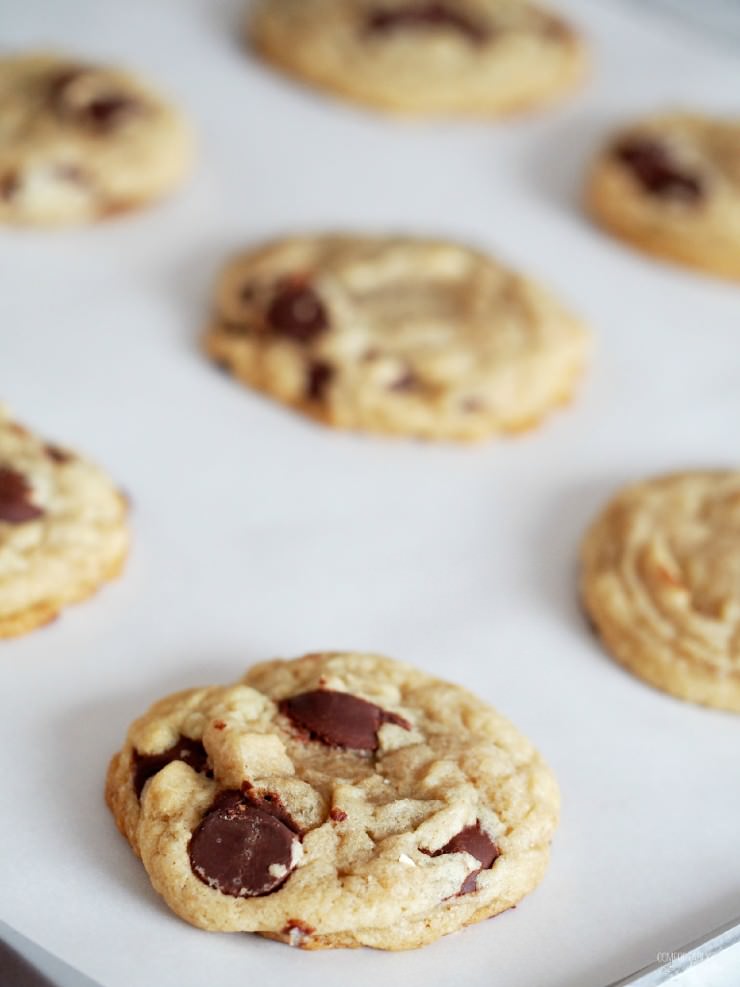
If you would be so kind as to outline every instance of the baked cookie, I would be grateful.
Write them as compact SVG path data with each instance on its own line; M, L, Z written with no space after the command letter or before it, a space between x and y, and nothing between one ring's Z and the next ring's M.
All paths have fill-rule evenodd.
M16 636L51 621L63 606L89 596L120 571L127 552L126 501L100 469L66 449L45 442L9 418L0 405L0 637Z
M51 225L87 222L142 205L169 192L180 182L191 160L191 132L179 113L136 78L121 71L49 54L28 54L0 58L0 223Z
M611 232L649 253L729 278L740 279L740 120L732 121L685 113L673 113L653 117L634 124L617 135L604 150L592 169L587 188L587 204L595 219Z
M588 531L582 547L582 595L587 610L609 651L625 666L652 685L686 700L740 712L740 471L704 471L665 475L625 489L612 501Z
M142 860L154 887L178 915L200 928L218 931L250 931L308 949L366 946L387 949L414 948L513 906L539 882L545 870L560 805L556 782L530 743L496 712L466 690L389 659L370 654L320 653L289 661L271 661L252 667L241 680L231 686L194 689L165 698L131 726L124 748L111 760L105 794L118 826Z
M533 426L551 409L569 399L586 357L587 335L583 327L549 293L478 252L457 245L418 239L328 235L282 240L238 256L227 265L216 287L215 311L205 337L205 349L216 362L248 384L313 417L336 427L441 439L470 440Z
M584 72L584 47L575 32L557 15L521 0L400 0L261 0L250 19L249 32L253 45L266 58L289 73L339 95L373 107L408 114L445 114L496 116L549 103L574 86Z

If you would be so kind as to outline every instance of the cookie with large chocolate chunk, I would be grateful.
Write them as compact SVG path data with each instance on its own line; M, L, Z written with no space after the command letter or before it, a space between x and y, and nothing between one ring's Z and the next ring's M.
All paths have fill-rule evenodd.
M619 491L589 528L582 546L581 592L587 612L610 653L629 670L657 688L691 701L740 713L740 470L700 470L654 477Z
M66 450L49 444L10 418L0 405L0 638L21 634L52 620L64 605L85 598L118 573L127 553L126 501L99 467Z
M205 336L205 349L214 361L246 383L323 422L338 427L438 439L469 440L527 428L569 398L585 362L588 340L586 330L547 290L510 271L485 254L460 245L407 237L316 235L278 241L236 257L225 268L217 284L214 311Z
M116 69L49 54L24 54L0 58L0 223L52 225L87 222L140 206L171 191L181 181L192 155L190 128L179 113L137 78Z
M122 750L114 756L108 772L106 797L117 823L146 868L153 885L178 915L207 930L251 931L309 949L366 945L386 949L414 948L513 906L539 882L545 870L560 801L553 777L529 742L483 701L458 686L431 677L404 664L371 654L319 653L291 661L272 661L253 667L234 685L189 690L163 699L132 725Z
M740 279L740 121L715 118L700 114L672 113L646 119L625 129L607 143L592 168L587 185L587 205L596 220L608 230L648 253L728 278Z
M571 89L582 77L585 59L583 42L564 20L539 6L518 0L261 0L249 21L249 36L254 47L272 63L302 80L365 105L400 113L496 116L549 103Z

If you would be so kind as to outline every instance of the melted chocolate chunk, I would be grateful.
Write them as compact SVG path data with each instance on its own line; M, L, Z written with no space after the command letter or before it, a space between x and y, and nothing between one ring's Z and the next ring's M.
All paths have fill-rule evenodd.
M181 736L171 748L158 754L148 755L135 752L135 767L133 783L136 794L140 797L145 783L172 761L180 760L192 767L195 771L202 772L206 769L207 761L207 755L202 742Z
M142 109L140 102L130 95L116 93L94 96L87 101L74 99L73 87L84 78L93 74L90 69L79 67L58 73L52 78L49 91L50 102L58 114L98 132L108 132Z
M393 723L408 730L412 727L405 719L372 703L347 693L321 689L304 693L284 700L279 705L280 710L300 729L309 733L310 738L330 745L358 750L375 751L378 747L377 733L382 723Z
M332 365L324 361L315 361L310 364L307 376L305 395L308 400L318 402L323 401L329 384L334 377L335 371Z
M45 514L43 510L32 503L31 498L31 487L24 475L8 467L0 467L0 521L12 524L21 524L38 518Z
M202 882L224 894L236 897L254 897L268 894L276 890L284 883L293 867L292 852L296 834L277 818L248 803L238 791L227 791L221 793L192 835L189 846L190 861L193 872Z
M418 2L394 9L380 9L370 12L366 21L366 30L373 34L383 34L403 29L429 28L456 31L472 44L479 45L485 43L490 36L490 31L486 26L474 20L451 5L439 2Z
M267 311L266 316L269 327L277 334L299 343L309 343L328 328L328 319L325 307L317 294L304 282L285 282L278 290Z
M703 184L700 177L685 171L672 159L669 149L659 141L648 138L627 138L614 148L614 156L629 168L648 194L661 198L668 198L689 203L697 202L703 197L704 191Z
M103 130L113 129L140 110L140 104L131 97L122 95L97 98L89 103L85 115L89 122L94 125L96 129Z
M490 869L495 861L500 855L500 851L490 838L481 828L478 822L473 826L466 827L457 834L444 846L430 855L435 857L443 854L452 853L466 852L477 859L481 866L470 872L457 893L458 897L476 890L477 877L481 870Z

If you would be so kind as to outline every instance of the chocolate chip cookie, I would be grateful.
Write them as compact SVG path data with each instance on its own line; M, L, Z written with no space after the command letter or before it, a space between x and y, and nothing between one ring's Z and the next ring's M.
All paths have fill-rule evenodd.
M687 700L740 712L740 471L698 471L661 476L630 487L618 494L591 527L582 545L582 593L585 606L609 651L627 668L656 687Z
M508 270L484 254L458 245L421 239L325 235L282 240L236 257L226 266L216 288L215 310L205 336L205 349L216 362L244 382L325 423L338 427L437 439L470 440L527 428L570 397L585 362L588 336L583 326L544 289Z
M687 113L672 113L646 119L625 129L610 141L592 168L587 188L587 204L595 219L611 232L649 253L728 278L740 279L740 122Z
M584 72L584 47L575 32L559 17L539 6L515 0L296 0L261 0L250 20L249 33L254 47L266 58L289 73L329 91L373 107L403 113L495 116L548 103L573 87Z
M45 442L9 418L0 405L0 638L21 634L52 620L64 605L87 597L119 573L127 553L126 501L101 470L68 449Z
M182 116L137 78L118 70L45 53L0 58L0 223L53 225L87 222L142 205L171 191L181 180L191 160L191 133Z
M560 803L555 780L530 743L496 712L466 690L389 659L370 654L320 653L289 661L271 661L252 667L241 680L230 686L193 689L165 698L131 726L124 748L112 759L107 778L107 800L118 825L144 864L154 887L180 917L206 930L250 931L308 949L366 945L386 949L414 948L513 906L539 882L545 870Z

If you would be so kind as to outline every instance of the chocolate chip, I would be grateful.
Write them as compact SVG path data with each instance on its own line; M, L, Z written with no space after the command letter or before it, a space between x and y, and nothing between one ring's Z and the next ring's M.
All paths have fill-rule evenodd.
M490 30L484 25L451 6L440 2L420 2L394 9L378 9L369 13L365 23L366 30L373 34L385 34L401 29L429 28L440 29L450 29L456 31L472 44L480 45L486 42L491 34Z
M373 751L378 749L377 733L382 723L393 723L408 730L412 727L405 719L374 704L351 694L329 690L314 690L283 700L279 705L280 711L287 716L295 725L309 734L310 738L330 745L359 750Z
M0 522L6 522L12 524L19 524L39 518L44 514L43 510L32 503L31 498L31 487L24 475L13 469L5 467L0 467Z
M300 343L310 342L328 328L328 319L325 307L317 294L304 282L285 282L278 290L267 311L266 316L269 327L277 334Z
M293 846L297 839L296 834L277 818L246 802L238 791L227 791L220 794L193 834L188 848L192 871L202 882L224 894L236 897L253 897L265 895L275 891L284 883L293 867Z
M203 772L207 764L207 755L202 743L184 736L180 736L177 742L170 748L158 754L141 754L136 750L134 757L135 766L133 783L136 794L139 798L146 782L171 762L181 760L198 772Z
M0 201L10 202L20 190L21 184L20 178L17 172L10 171L0 176Z
M486 833L480 828L480 823L476 822L475 826L467 826L454 836L444 847L428 855L435 857L444 854L466 852L478 860L481 866L470 872L457 893L458 897L476 890L477 877L481 870L490 869L495 861L500 855L499 849Z
M94 96L88 100L77 98L73 88L87 77L94 78L94 71L83 67L77 67L55 74L50 81L49 98L52 105L59 115L97 132L108 132L142 109L141 102L129 95L116 93Z
M689 203L698 202L703 196L704 190L701 178L680 168L672 158L669 149L659 141L648 138L629 138L616 145L613 152L617 160L628 166L645 190L650 194L660 198L668 198Z
M88 120L98 129L103 130L113 129L140 110L140 103L128 96L119 95L100 98L94 100L88 104L85 115Z
M345 821L347 818L347 813L343 810L337 807L333 807L330 811L329 815L332 821L339 822Z
M311 401L320 402L324 400L328 386L333 378L335 373L333 366L325 361L315 361L310 364L307 376L305 392L306 399Z
M63 449L55 445L48 444L44 446L44 450L49 459L58 464L66 464L73 458L72 455Z

